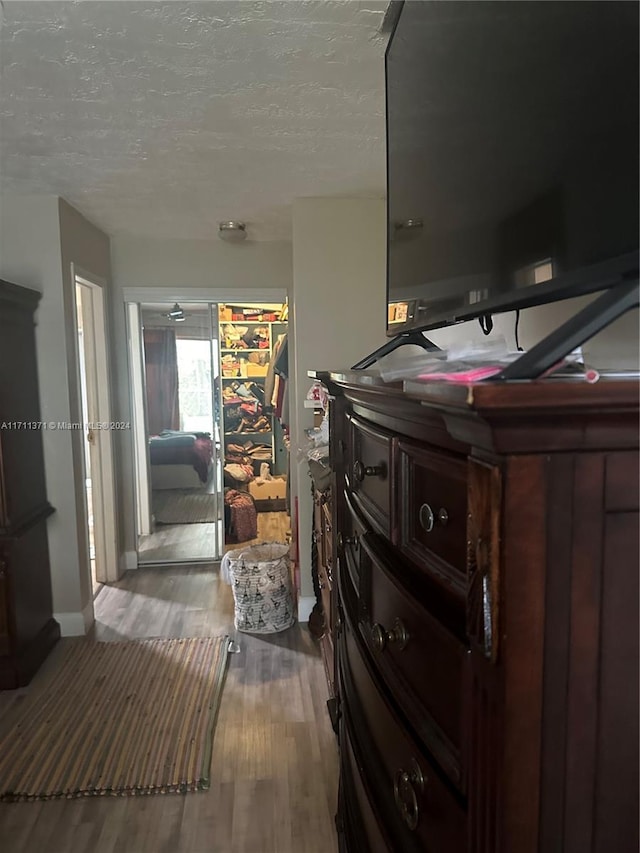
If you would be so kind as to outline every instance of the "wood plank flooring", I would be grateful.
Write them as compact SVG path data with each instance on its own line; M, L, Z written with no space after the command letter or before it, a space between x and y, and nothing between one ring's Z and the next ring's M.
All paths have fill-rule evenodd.
M140 537L138 556L140 564L148 563L186 561L190 560L209 561L215 557L215 523L204 523L158 525L154 533ZM220 523L220 536L223 536L223 525Z
M326 710L327 689L321 657L306 627L295 626L282 634L251 636L233 631L233 600L230 588L220 581L216 569L176 567L131 571L117 584L104 587L96 600L96 623L91 637L95 640L108 641L157 636L205 636L229 632L240 646L240 653L231 656L214 742L211 789L205 793L0 804L0 850L4 853L258 853L335 853L337 846L333 817L336 808L338 765L336 742ZM67 639L60 642L30 686L24 690L0 692L0 714L20 703L28 692L37 692L46 672L55 672L64 646L81 640Z
M147 563L186 561L208 561L213 558L214 548L214 523L195 523L193 524L159 525L154 533L140 538L139 559L142 564ZM259 541L287 541L287 536L290 530L290 521L287 512L259 512L257 516L258 528L258 539L240 544L244 546ZM241 546L236 544L224 545L224 552Z

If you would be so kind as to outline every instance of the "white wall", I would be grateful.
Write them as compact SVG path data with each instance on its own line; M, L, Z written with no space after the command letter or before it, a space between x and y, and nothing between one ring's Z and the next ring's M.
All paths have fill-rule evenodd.
M114 289L112 323L116 378L114 400L117 420L131 421L131 403L128 372L127 342L123 289L128 288L171 289L178 300L181 291L189 289L233 289L277 289L291 293L292 279L291 244L283 242L246 242L238 244L224 243L214 234L210 241L180 240L159 241L121 236L112 239L112 265ZM119 527L120 535L119 550L122 557L122 567L133 564L136 549L134 472L132 435L128 430L116 435L119 478Z
M342 369L351 365L385 342L385 245L386 221L385 202L381 199L355 199L306 198L293 201L293 303L291 333L290 364L292 370L291 409L292 431L292 495L298 497L298 516L297 529L302 597L313 596L310 565L312 509L307 463L297 461L296 448L305 445L304 429L313 426L313 412L302 405L311 382L306 373L311 369Z
M108 279L108 239L75 211L55 196L27 196L3 193L0 208L0 274L4 279L40 291L43 295L36 314L36 338L42 421L71 422L80 421L75 388L75 367L72 373L74 322L71 308L73 297L71 274L71 262L79 263L85 271ZM83 634L93 618L88 569L84 546L84 533L78 525L84 514L78 503L79 496L77 478L74 474L74 445L82 442L79 433L66 430L55 431L45 430L43 438L48 499L57 512L47 521L55 618L60 622L63 634Z
M250 240L236 244L225 243L213 234L210 241L194 240L157 240L118 236L112 238L112 260L114 284L117 290L127 287L174 288L289 288L291 284L291 244L287 242L254 242Z

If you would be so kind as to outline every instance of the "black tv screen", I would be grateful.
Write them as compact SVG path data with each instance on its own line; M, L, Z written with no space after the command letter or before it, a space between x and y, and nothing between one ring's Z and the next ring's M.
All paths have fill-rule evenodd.
M638 4L634 2L425 2L410 0L402 4L386 53L388 225L388 333L438 327L479 316L529 306L603 289L638 271L638 101L639 95Z

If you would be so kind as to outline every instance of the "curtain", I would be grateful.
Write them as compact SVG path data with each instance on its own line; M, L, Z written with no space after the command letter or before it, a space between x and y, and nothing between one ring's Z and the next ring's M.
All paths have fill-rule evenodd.
M180 425L178 393L178 374L176 340L175 331L171 329L148 329L143 330L144 347L148 428L150 435L158 434L165 429L179 429Z

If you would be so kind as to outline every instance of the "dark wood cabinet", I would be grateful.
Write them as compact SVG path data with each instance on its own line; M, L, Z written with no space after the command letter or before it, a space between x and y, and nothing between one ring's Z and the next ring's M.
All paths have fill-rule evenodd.
M312 561L314 588L316 595L316 605L310 619L310 629L319 642L326 673L332 712L335 693L334 613L333 540L333 531L331 487L322 489L314 485L312 491L314 512L312 533L313 547Z
M638 479L638 386L636 382L482 384L477 386L427 385L389 386L364 373L314 374L325 382L331 394L331 456L334 472L332 526L332 635L341 765L338 823L342 850L460 853L634 853L638 848Z
M46 520L53 511L46 497L45 477L36 357L34 315L40 297L40 293L0 280L0 689L10 689L27 684L59 636L59 627L52 615L52 598Z

